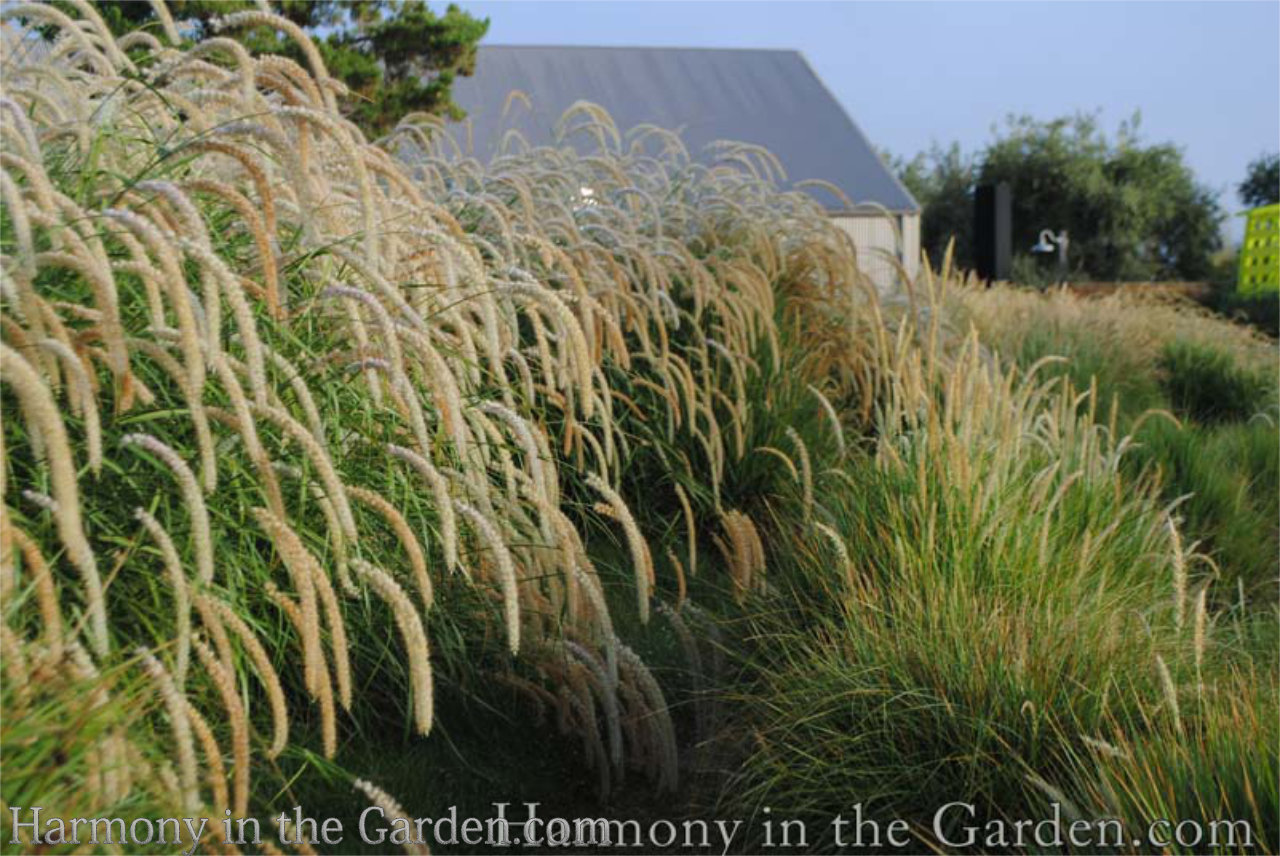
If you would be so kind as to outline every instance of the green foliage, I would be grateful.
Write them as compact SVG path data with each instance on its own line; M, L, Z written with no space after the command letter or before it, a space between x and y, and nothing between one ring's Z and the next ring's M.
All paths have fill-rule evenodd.
M1136 717L1159 702L1161 692L1152 660L1153 648L1171 662L1186 658L1185 646L1133 617L1140 614L1157 629L1168 625L1169 571L1152 552L1154 507L1134 505L1106 479L1067 477L1075 451L1026 447L1014 461L968 458L988 484L982 493L968 489L931 449L936 439L923 429L893 438L895 462L860 455L843 466L840 487L822 494L830 524L848 545L864 588L851 597L833 560L796 520L774 539L777 598L751 613L752 628L764 643L755 655L761 683L745 694L743 709L752 712L753 751L728 799L738 813L766 805L812 820L811 829L858 801L881 819L904 817L925 840L918 850L928 850L932 813L961 794L976 806L979 818L1037 817L1043 796L1030 777L1052 780L1087 736L1111 735L1113 716ZM1119 521L1105 540L1090 536ZM835 842L824 839L814 845L825 853Z
M1260 418L1248 423L1176 426L1165 420L1149 420L1142 426L1130 462L1133 472L1158 470L1167 497L1189 496L1179 508L1187 520L1187 532L1204 543L1200 546L1214 558L1220 576L1213 594L1219 599L1234 601L1241 587L1253 603L1275 603L1277 595L1277 558L1280 554L1280 490L1280 433L1273 422Z
M1088 389L1095 378L1099 392L1099 403L1104 412L1114 399L1125 417L1132 420L1145 411L1168 407L1159 381L1135 355L1119 352L1101 336L1090 335L1064 325L1037 323L1030 326L1018 337L1016 347L1007 355L1025 369L1047 356L1065 357L1065 361L1046 366L1042 370L1046 376L1064 376L1076 389Z
M936 268L939 264L948 244L954 237L957 264L964 268L972 267L973 193L980 164L976 157L964 153L957 142L945 149L936 144L927 152L921 152L909 161L889 157L889 164L924 209L921 225L921 246L928 250Z
M1245 206L1251 208L1280 203L1280 153L1262 154L1248 165L1246 178L1237 187L1238 195Z
M1222 826L1223 819L1249 824L1253 844L1246 844L1239 826L1234 846L1224 838L1218 847L1210 847L1208 840L1161 848L1165 853L1272 852L1280 837L1280 790L1265 784L1280 776L1280 720L1274 715L1280 696L1274 668L1277 616L1273 606L1253 616L1237 608L1224 609L1219 617L1224 646L1208 656L1197 677L1216 673L1218 686L1212 691L1203 684L1182 695L1184 728L1170 727L1169 720L1131 722L1120 726L1135 737L1104 744L1097 741L1080 746L1060 781L1072 802L1089 815L1119 818L1129 830L1143 830L1151 818L1172 818L1196 823L1203 831Z
M1217 562L1218 596L1232 598L1238 583L1261 603L1275 601L1280 537L1280 431L1275 422L1277 403L1273 355L1269 374L1264 358L1247 362L1225 349L1169 331L1165 343L1143 344L1151 333L1106 323L1107 310L1098 308L1095 314L1050 313L1022 315L983 334L1003 355L1025 369L1048 356L1064 356L1067 361L1043 367L1043 374L1063 376L1081 390L1097 383L1100 423L1110 420L1109 402L1116 402L1118 431L1137 431L1126 458L1129 477L1156 476L1167 501L1182 499L1178 510L1186 519L1186 534ZM1207 339L1214 324L1224 333L1232 329L1227 324L1204 317L1201 333ZM1149 411L1174 411L1183 422L1179 425L1166 418L1142 418ZM1138 316L1144 308L1132 307L1126 311ZM1100 304L1081 301L1080 307L1091 308Z
M779 817L823 817L863 800L879 815L927 822L945 801L969 799L988 817L1041 817L1047 783L1066 792L1090 817L1119 815L1137 827L1154 817L1246 817L1265 841L1277 840L1275 621L1269 608L1255 616L1229 598L1234 574L1261 604L1254 582L1274 584L1279 449L1273 424L1262 421L1182 427L1150 420L1138 438L1136 472L1113 472L1085 451L1100 444L1114 450L1120 435L1070 420L1048 430L1057 385L1010 407L984 373L996 334L954 364L947 343L955 317L927 361L950 366L861 434L850 429L846 455L808 390L833 342L783 324L777 354L762 346L738 404L749 416L722 489L724 508L745 508L763 522L769 567L765 589L735 612L711 541L718 536L711 488L687 484L699 521L704 570L690 581L695 601L723 616L731 645L748 649L731 713L753 753L739 782L722 792L750 808L770 803ZM388 784L414 814L437 816L445 805L485 809L493 796L578 802L546 814L584 815L595 784L570 768L574 742L517 713L512 691L492 679L512 665L484 612L496 608L486 590L460 574L441 576L429 622L442 712L439 739L412 741L404 733L406 680L392 633L359 633L352 654L362 698L332 765L305 750L318 727L297 669L285 676L296 731L309 735L255 777L255 803L277 810L296 803L353 821L346 766ZM329 437L342 437L339 476L388 498L429 546L442 540L433 498L378 452L397 437L398 413L351 382L340 332L310 300L322 285L307 262L330 254L286 229L280 235L283 287L303 309L280 326L258 306L254 320L285 357L307 369ZM1031 318L1020 348L999 351L1025 367L1047 354L1068 355L1059 370L1083 390L1097 376L1097 400L1124 400L1123 434L1141 409L1162 405L1179 385L1237 385L1215 393L1212 407L1243 415L1253 390L1243 367L1173 345L1160 373L1124 336ZM157 553L138 536L129 508L147 504L186 533L174 493L159 489L157 468L142 457L124 456L81 481L96 531L115 562L151 562L156 573L114 575L108 592L121 638L156 636L169 604ZM661 391L634 384L615 417L630 445L623 481L656 554L683 541L679 513L666 482L689 470L667 463L704 454L691 436L665 440ZM89 779L89 749L117 722L63 706L59 717L9 717L5 735L6 782L32 782L7 803L76 797L45 784L67 770ZM225 445L213 525L219 536L219 585L237 606L283 576L273 549L243 513L265 502L249 460ZM1188 542L1203 538L1224 572L1214 583L1209 648L1202 667L1191 628L1173 634L1168 557L1159 503L1131 501L1157 465L1172 496L1195 492L1182 507ZM142 355L134 368L158 407L118 415L119 428L155 431L189 460L199 453L184 421L167 418L182 393L159 361ZM250 270L257 250L233 211L201 196L198 203L216 254L237 270ZM631 610L618 608L615 631L644 654L667 691L676 683L672 639L658 619L643 636ZM583 533L612 604L631 602L621 551L602 526ZM295 477L282 475L300 536L329 565L325 515ZM810 452L818 499L812 518L801 513L795 481L766 446L795 455L786 427L794 427ZM92 195L111 185L100 167L50 150L44 162L64 192ZM395 534L369 509L357 508L360 555L390 567L402 559ZM19 419L5 426L15 484L43 486ZM56 270L34 284L50 300L87 303L87 280ZM393 619L380 601L352 597L344 607L354 627L386 629ZM131 327L142 327L142 278L122 268L118 280ZM16 523L47 544L54 524L26 503L14 512ZM1171 713L1153 662L1159 653L1181 691L1182 713ZM179 182L187 176L180 158L165 156L144 177ZM984 429L983 414L1029 413L1002 435ZM256 627L267 640L288 638L283 617L268 611ZM704 334L687 323L668 332L676 354ZM349 55L348 82L377 71L370 54ZM852 559L847 574L815 523L829 527ZM566 479L569 514L595 500ZM249 681L256 731L265 732L265 705ZM888 383L868 361L867 385L877 399ZM267 448L289 450L278 428L263 426ZM859 327L836 318L841 342L859 340ZM284 15L313 21L307 5L283 2ZM857 424L857 402L835 402L850 424ZM227 409L228 397L210 383L207 402ZM49 751L77 734L73 758ZM658 586L669 597L674 574L661 567ZM277 667L289 661L290 649L272 644ZM698 749L728 740L697 732ZM674 715L694 720L697 698ZM269 368L271 387L283 386L283 370ZM905 364L899 382L928 370ZM36 231L38 250L50 247L44 225ZM355 17L381 4L361 4L344 12ZM1095 749L1103 739L1123 761ZM666 818L679 802L654 807ZM1197 562L1194 585L1209 578ZM725 368L707 361L708 379ZM769 283L780 295L796 284ZM464 229L479 230L461 208ZM68 414L74 437L83 423Z
M1275 379L1257 370L1238 366L1230 354L1205 345L1185 342L1170 342L1164 349L1160 359L1161 382L1175 411L1200 423L1246 420L1266 410L1275 398Z
M1233 320L1249 324L1273 338L1280 338L1280 295L1273 293L1269 294L1243 295L1236 293L1233 280L1230 288L1215 287L1208 296L1205 302L1206 306Z
M1280 337L1280 294L1267 292L1243 294L1239 293L1240 255L1238 247L1225 248L1214 255L1208 281L1209 289L1196 299L1205 307L1236 322L1249 325L1274 339Z
M1101 133L1096 116L1083 114L1044 122L1027 116L1011 117L987 148L967 156L955 145L948 149L938 148L897 165L900 176L923 205L922 246L938 263L951 236L956 236L956 258L962 268L972 265L970 238L974 186L980 183L1008 182L1012 192L1014 254L1026 256L1042 228L1067 229L1071 239L1069 262L1076 278L1136 281L1169 279L1198 280L1209 277L1212 257L1220 242L1218 227L1223 217L1212 191L1196 181L1179 148L1170 144L1142 144L1137 133L1137 118L1121 124L1114 141Z
M465 114L451 98L451 85L458 75L468 76L474 72L477 45L489 27L488 19L476 19L451 3L442 16L432 11L424 0L359 0L353 3L336 0L271 0L270 9L309 31L331 74L348 86L352 94L343 110L372 137L385 132L407 113L426 112L461 120ZM175 0L169 4L176 21L191 23L188 32L197 40L209 35L214 18L258 7L256 3L245 0ZM100 12L113 32L119 35L154 24L154 12L147 2L101 4ZM302 62L301 48L285 35L263 26L232 32L254 53L278 53Z
M1107 307L1080 300L1074 312L1010 313L980 337L1024 369L1039 362L1041 379L1096 390L1097 411L1089 442L1127 450L1111 483L1064 438L1079 436L1087 420L1049 432L1055 441L1023 446L1004 468L992 437L961 407L957 419L976 436L960 470L948 465L945 418L896 437L891 426L861 441L853 458L839 462L819 450L814 469L829 476L820 514L844 541L862 584L850 595L828 549L784 510L771 536L771 594L744 618L756 643L745 659L756 681L733 696L744 713L745 762L723 793L721 809L747 816L763 807L808 821L812 851L835 852L829 819L860 802L875 820L906 819L917 837L913 850L937 849L931 826L937 808L959 797L976 806L976 824L997 818L1046 817L1050 801L1085 819L1116 818L1137 831L1156 818L1247 821L1255 842L1277 841L1276 743L1276 558L1280 544L1280 439L1271 421L1200 424L1138 417L1148 408L1168 406L1170 387L1197 375L1202 383L1237 386L1228 401L1254 400L1243 358L1203 357L1208 345L1156 345L1156 354L1197 353L1159 361L1122 326L1102 336ZM1187 614L1180 624L1170 613L1178 590L1168 559L1167 501L1191 493L1176 508L1188 561ZM1208 644L1202 643L1193 605L1205 586ZM1226 324L1191 313L1203 338L1228 332ZM1131 503L1157 476L1163 499ZM1118 402L1115 431L1106 428L1112 399ZM971 491L959 472L969 472L983 488ZM1066 363L1044 364L1048 355L1066 355Z

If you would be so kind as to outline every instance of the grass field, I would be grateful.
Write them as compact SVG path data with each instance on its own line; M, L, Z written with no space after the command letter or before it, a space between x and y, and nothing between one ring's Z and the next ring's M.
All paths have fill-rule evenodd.
M465 157L430 117L408 116L388 138L370 141L336 111L335 82L302 35L304 63L250 55L231 38L249 26L290 27L265 12L228 15L219 38L178 50L162 30L113 39L87 4L10 4L0 13L61 35L43 48L17 27L4 27L0 233L2 363L0 793L5 807L44 806L48 817L274 816L301 804L308 815L354 820L372 801L394 815L489 814L492 802L542 801L546 816L746 819L731 852L759 852L765 815L810 821L809 850L835 850L826 820L860 802L877 819L907 821L911 850L944 848L957 829L930 826L939 805L965 800L981 820L1043 817L1054 802L1079 819L1247 821L1257 853L1280 850L1277 623L1280 469L1275 343L1179 301L982 288L944 268L881 296L858 274L854 249L808 195L778 191L769 152L740 144L711 169L693 162L675 135L655 128L620 129L596 106L580 103L561 120L562 139L585 141L584 151L520 147L487 165ZM17 846L7 810L0 825L3 852L36 850L27 830ZM233 851L210 833L201 851Z

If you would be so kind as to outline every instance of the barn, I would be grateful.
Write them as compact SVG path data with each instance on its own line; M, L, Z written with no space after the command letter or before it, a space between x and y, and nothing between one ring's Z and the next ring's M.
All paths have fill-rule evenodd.
M474 76L458 78L453 85L453 99L467 112L466 129L460 129L474 156L485 161L497 154L507 131L518 130L531 145L551 145L557 119L574 103L582 99L604 106L622 130L647 122L678 131L692 156L710 163L716 155L707 145L724 139L758 144L774 152L786 172L784 187L813 178L833 184L841 193L805 186L855 242L863 271L882 289L892 289L899 273L894 258L914 277L919 262L920 208L909 192L883 164L868 139L823 83L800 52L791 50L554 46L480 46ZM529 109L505 110L512 90L527 95Z

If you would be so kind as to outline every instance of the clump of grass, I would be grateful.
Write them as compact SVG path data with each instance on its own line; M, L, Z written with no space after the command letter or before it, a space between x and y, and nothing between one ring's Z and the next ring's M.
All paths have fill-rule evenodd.
M740 814L767 805L820 820L859 801L880 818L906 818L930 847L933 813L961 793L982 819L1040 816L1048 794L1067 795L1095 820L1119 809L1135 824L1152 821L1173 804L1159 799L1166 775L1191 817L1248 816L1259 835L1274 835L1269 806L1268 764L1241 766L1230 755L1264 730L1243 720L1232 695L1274 660L1258 646L1230 666L1215 652L1233 644L1221 610L1208 608L1203 571L1211 566L1194 541L1170 536L1171 513L1153 473L1125 463L1135 444L1100 405L1098 383L1082 392L1043 354L1027 369L1000 360L976 329L967 338L937 314L946 301L964 298L938 283L927 306L901 306L878 360L869 424L836 494L826 497L821 527L801 527L797 508L779 529L773 597L752 622L762 643L747 662L759 684L733 697L752 714L744 767L727 788L727 800ZM1123 743L1146 746L1150 765L1125 779L1126 795L1106 803L1100 776L1119 776L1119 761L1104 773L1078 766L1090 746ZM1223 751L1198 755L1192 740L1216 741ZM847 550L847 560L832 562L832 542ZM1207 729L1219 727L1231 733L1210 739Z
M1166 344L1159 358L1160 381L1173 408L1178 414L1202 424L1246 421L1255 416L1263 415L1277 403L1274 365L1271 372L1239 366L1230 354L1207 345L1177 341Z
M469 708L517 701L577 746L598 797L641 779L664 796L723 759L725 722L750 726L755 748L728 795L796 816L859 801L915 819L960 794L994 817L1028 811L1056 792L1094 813L1192 809L1274 818L1267 764L1239 765L1243 745L1275 735L1247 710L1269 702L1266 646L1246 643L1268 566L1247 535L1274 499L1275 447L1260 420L1174 430L1141 414L1184 387L1186 412L1242 415L1261 399L1253 379L1275 347L1174 304L957 287L947 268L881 303L866 285L847 240L808 196L775 190L769 156L754 146L725 147L719 169L693 167L675 137L646 128L624 135L596 105L575 105L558 128L598 141L589 157L561 144L477 164L416 116L372 143L339 116L322 58L257 57L224 40L185 49L148 35L116 42L85 8L20 5L0 10L65 34L34 62L18 27L0 28L6 83L0 164L0 326L4 405L0 564L4 801L85 815L201 811L264 814L295 794L351 777L373 737L395 732L434 748L465 729ZM706 696L731 645L746 650L738 708ZM695 686L690 717L672 709L681 681L659 663L666 648ZM230 16L224 26L294 28L270 12ZM530 743L524 713L504 723L504 741ZM360 788L390 814L413 813L378 788ZM1088 754L1101 745L1142 763L1125 768ZM1208 406L1195 397L1200 377L1223 386ZM654 599L677 604L647 624ZM167 724L182 752L153 736ZM1172 506L1188 483L1198 496ZM596 205L575 204L590 184Z
M1274 603L1280 571L1280 527L1275 523L1280 515L1280 437L1276 425L1263 418L1243 423L1206 425L1191 423L1176 425L1166 420L1149 420L1140 427L1130 461L1130 470L1157 473L1167 498L1185 497L1178 511L1186 519L1185 530L1213 560L1213 565L1196 569L1199 574L1211 574L1219 579L1215 599L1234 601L1238 587L1246 591L1249 602L1259 606Z
M1264 785L1280 774L1280 756L1275 749L1280 736L1274 711L1280 699L1280 687L1273 664L1277 619L1274 608L1247 616L1233 609L1220 613L1217 637L1222 647L1206 652L1204 665L1215 674L1211 685L1198 684L1188 669L1174 683L1182 714L1180 723L1149 715L1106 723L1104 740L1088 740L1075 747L1059 779L1069 784L1073 799L1095 816L1119 818L1131 829L1143 829L1150 818L1172 819L1183 838L1170 836L1170 852L1195 853L1211 848L1228 852L1273 851L1280 839L1280 797L1275 788Z
M1274 342L1249 329L1203 311L1189 303L1132 290L1100 299L1082 298L1065 291L1034 293L1018 289L965 287L949 291L950 300L1006 358L1024 367L1052 354L1066 359L1049 370L1066 375L1079 389L1096 388L1097 414L1109 429L1134 433L1134 448L1127 458L1131 473L1157 475L1167 501L1180 500L1188 539L1199 542L1213 562L1212 570L1223 582L1216 597L1243 585L1253 603L1271 603L1279 576L1280 530L1274 523L1280 498L1276 448L1280 447L1275 370L1280 355ZM1154 410L1178 416L1179 426L1164 418L1146 418Z
M261 811L306 770L323 769L355 735L387 723L431 730L436 694L466 692L483 675L517 673L575 734L603 778L638 767L663 791L678 787L680 743L658 678L618 635L648 633L609 610L646 616L657 594L689 595L681 569L655 568L649 543L674 544L665 520L632 513L649 495L634 475L650 471L678 499L691 575L697 570L697 521L733 520L735 548L758 576L764 551L750 518L726 511L721 497L753 434L786 430L747 398L781 364L776 283L828 306L846 301L858 277L850 249L811 198L776 191L755 148L725 149L737 167L707 172L644 129L626 141L603 110L582 104L565 115L563 131L597 137L600 151L581 157L570 147L544 148L487 167L461 157L444 134L425 134L412 117L385 141L368 141L339 115L323 60L301 39L306 62L256 56L224 37L187 48L148 34L115 41L87 6L7 5L2 43L6 80L1 222L3 351L5 538L29 558L3 571L7 693L25 703L48 657L41 646L87 646L86 675L141 669L128 651L147 650L141 697L162 696L172 725L191 724L202 747L229 746L230 765L158 757L154 769L193 810L229 802L236 814ZM595 568L588 547L614 538L585 507L600 496L621 525L636 568L629 584ZM26 767L4 780L5 801L43 802ZM221 27L297 29L279 16L257 11L227 17ZM132 722L119 727L124 755L154 751ZM105 804L130 794L90 777L84 800ZM42 53L27 50L35 24L63 34ZM598 197L589 211L574 207L576 188L590 183ZM77 699L56 693L37 714L52 717ZM102 761L91 740L72 746L85 763ZM734 583L704 571L710 596ZM611 722L608 755L601 755L600 719ZM610 594L630 586L636 607Z

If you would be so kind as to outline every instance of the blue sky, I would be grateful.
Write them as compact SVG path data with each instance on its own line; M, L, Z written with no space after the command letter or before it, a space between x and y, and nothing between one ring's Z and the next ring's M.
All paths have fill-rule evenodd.
M1046 118L1101 108L1103 126L1111 130L1138 109L1143 140L1181 145L1200 180L1219 191L1230 212L1240 208L1233 188L1254 156L1280 147L1280 3L1274 2L903 2L635 2L516 0L458 3L492 22L486 43L755 47L795 48L803 52L824 81L876 145L904 155L956 139L969 151L990 140L992 126L1011 112Z

